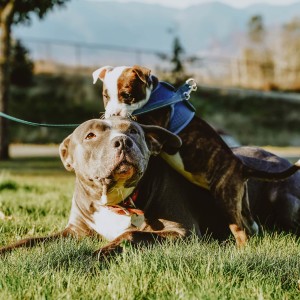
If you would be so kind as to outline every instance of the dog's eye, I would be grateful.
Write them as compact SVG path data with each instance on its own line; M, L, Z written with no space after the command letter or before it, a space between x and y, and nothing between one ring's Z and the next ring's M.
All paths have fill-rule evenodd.
M123 98L127 100L131 99L132 97L133 96L129 93L123 92L122 95Z
M138 134L138 132L135 128L131 128L130 130L130 134Z
M103 97L107 99L108 101L110 98L108 94L107 94L103 94Z
M97 136L93 133L91 132L87 134L85 138L87 140L89 140L96 137Z

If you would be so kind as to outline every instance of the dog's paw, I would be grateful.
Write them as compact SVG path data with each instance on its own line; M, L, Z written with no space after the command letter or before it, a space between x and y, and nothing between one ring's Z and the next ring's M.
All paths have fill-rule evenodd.
M99 260L104 259L108 259L114 256L123 252L123 247L118 245L119 246L110 246L110 245L101 248L93 253L93 256L97 258Z
M259 234L259 228L258 224L254 221L252 225L251 226L250 230L251 230L250 234L253 235Z

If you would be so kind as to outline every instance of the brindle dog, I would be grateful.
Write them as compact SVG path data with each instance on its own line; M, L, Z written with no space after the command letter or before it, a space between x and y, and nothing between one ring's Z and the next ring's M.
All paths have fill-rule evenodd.
M289 168L273 171L271 167L275 165L271 162L262 160L259 164L253 159L244 160L237 156L232 151L211 126L201 118L195 116L191 121L179 134L183 144L177 153L173 155L162 153L162 157L175 169L193 183L206 189L210 190L215 199L219 199L219 204L223 209L229 224L229 227L235 238L238 246L243 246L247 239L247 234L252 234L258 232L258 227L250 212L246 181L251 178L268 181L281 180L290 176L300 168L300 161ZM100 78L103 82L103 97L106 110L105 116L119 115L124 116L131 115L135 110L144 106L150 98L151 91L155 88L155 83L151 78L149 69L137 66L129 67L108 67L99 68L93 73L94 83ZM171 109L167 107L159 110L152 111L137 117L137 121L143 124L157 125L166 128L170 127Z

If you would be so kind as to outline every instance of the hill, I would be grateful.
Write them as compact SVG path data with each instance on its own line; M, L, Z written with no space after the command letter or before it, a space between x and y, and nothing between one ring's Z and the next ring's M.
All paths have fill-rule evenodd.
M25 39L29 37L69 41L76 41L80 43L90 43L109 44L128 47L135 47L169 52L174 35L169 33L171 28L178 33L187 53L204 52L215 48L222 54L231 54L236 50L235 44L239 43L240 37L246 29L249 18L257 13L262 15L268 28L276 28L296 16L300 16L300 3L281 6L277 6L269 4L257 4L241 9L235 8L218 2L206 3L189 7L185 9L177 9L164 6L131 2L127 3L86 1L78 0L67 4L66 9L56 9L42 21L35 19L29 27L15 27L15 36ZM227 42L230 37L230 43Z

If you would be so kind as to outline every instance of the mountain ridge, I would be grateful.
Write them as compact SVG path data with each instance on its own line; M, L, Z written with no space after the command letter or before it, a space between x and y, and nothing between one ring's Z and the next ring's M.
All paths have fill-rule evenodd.
M183 9L171 8L157 4L147 4L135 2L123 3L116 2L72 1L66 4L66 9L56 9L52 12L42 21L34 19L30 27L18 26L14 29L15 36L25 40L30 37L66 40L84 43L113 44L112 45L156 50L166 52L170 51L175 33L179 36L185 50L188 54L212 50L212 45L216 45L221 50L226 49L233 35L244 35L247 29L247 21L255 14L261 14L267 27L280 26L296 16L300 16L300 3L278 6L267 4L254 4L245 8L235 8L220 2L213 2L195 5ZM231 45L230 49L235 48Z

